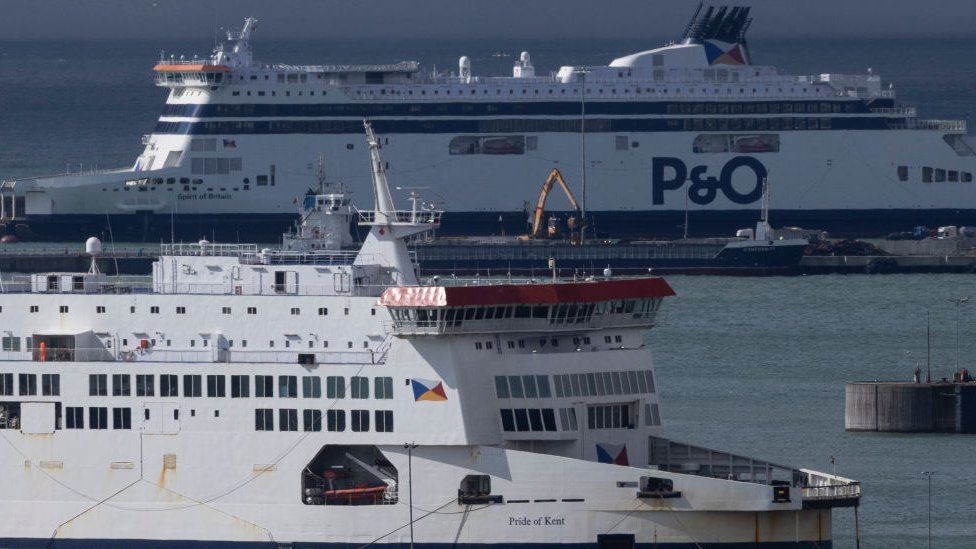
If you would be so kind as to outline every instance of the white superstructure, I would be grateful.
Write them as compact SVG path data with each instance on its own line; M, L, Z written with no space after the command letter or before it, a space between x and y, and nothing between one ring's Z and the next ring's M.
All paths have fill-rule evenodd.
M229 240L251 235L273 242L294 218L293 201L315 183L313 161L323 152L355 193L368 191L369 173L357 168L359 121L368 116L383 135L388 169L413 183L429 186L446 210L444 234L496 233L506 223L521 231L523 203L533 198L534 181L556 165L572 181L595 228L612 235L675 233L688 209L699 232L723 235L755 219L763 178L771 172L780 183L772 213L785 224L831 229L838 233L877 233L919 225L976 224L976 146L963 121L919 119L915 108L895 104L895 91L876 74L796 76L752 63L744 35L751 20L747 8L698 11L680 42L615 59L606 66L565 66L550 74L538 74L528 52L521 53L510 77L480 77L470 58L461 57L456 75L425 73L415 61L391 64L299 66L256 62L250 42L256 21L250 18L207 58L165 57L154 68L157 84L170 90L163 112L132 167L119 170L6 181L1 188L7 230L30 230L41 237L102 232L110 221L117 239L155 239L177 233L189 238L218 234Z
M22 547L225 547L227 542L279 547L447 546L708 547L730 546L827 547L831 542L831 508L859 502L859 486L853 481L673 442L663 438L656 379L642 333L654 325L662 300L674 291L660 278L419 286L402 238L438 224L438 214L394 211L379 158L379 140L368 132L377 209L369 218L370 235L359 253L320 250L302 253L205 242L166 246L149 282L141 284L92 273L38 273L25 282L6 281L0 299L0 468L2 472L0 545Z

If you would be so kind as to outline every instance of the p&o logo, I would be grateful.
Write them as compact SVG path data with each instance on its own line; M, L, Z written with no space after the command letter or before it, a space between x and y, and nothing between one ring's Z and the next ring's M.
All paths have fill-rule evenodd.
M692 182L688 189L688 196L691 201L699 205L708 205L714 201L720 190L728 200L738 204L749 204L761 199L763 182L769 173L764 165L753 157L737 156L728 161L722 168L718 177L707 176L708 167L703 165L693 166L690 171L682 160L674 157L654 157L652 163L652 192L654 205L665 205L665 192L679 189L688 181ZM755 184L749 192L741 193L733 184L733 176L739 168L751 170L755 176ZM673 173L668 173L667 168L671 169Z

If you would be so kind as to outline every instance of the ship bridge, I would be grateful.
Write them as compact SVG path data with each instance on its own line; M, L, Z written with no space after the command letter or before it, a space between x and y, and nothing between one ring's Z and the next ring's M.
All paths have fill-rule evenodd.
M393 319L393 334L401 337L456 334L536 332L579 332L609 328L650 327L654 324L662 299L676 294L663 278L639 278L575 282L482 284L466 286L420 286L387 288L377 303L388 308Z
M213 64L208 60L193 59L187 60L163 59L153 67L156 86L169 87L207 87L215 89L228 80L229 67L221 64Z

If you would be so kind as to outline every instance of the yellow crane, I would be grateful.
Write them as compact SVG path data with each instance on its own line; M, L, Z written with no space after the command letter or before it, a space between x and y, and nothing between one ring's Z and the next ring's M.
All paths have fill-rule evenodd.
M542 186L540 195L533 215L533 219L531 231L527 238L532 239L540 238L545 205L549 194L557 182L569 200L571 205L576 213L579 214L581 210L573 194L561 174L560 170L553 168ZM571 216L567 220L567 225L570 231L570 239L576 243L579 237L574 236L577 221L576 217ZM554 222L551 222L544 238L556 236L558 232Z

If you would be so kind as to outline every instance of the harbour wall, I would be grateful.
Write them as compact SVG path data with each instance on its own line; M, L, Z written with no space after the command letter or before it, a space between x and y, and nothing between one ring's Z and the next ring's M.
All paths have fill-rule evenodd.
M976 384L947 382L922 383L902 382L851 382L845 386L845 430L906 433L919 432L961 433L976 433Z

